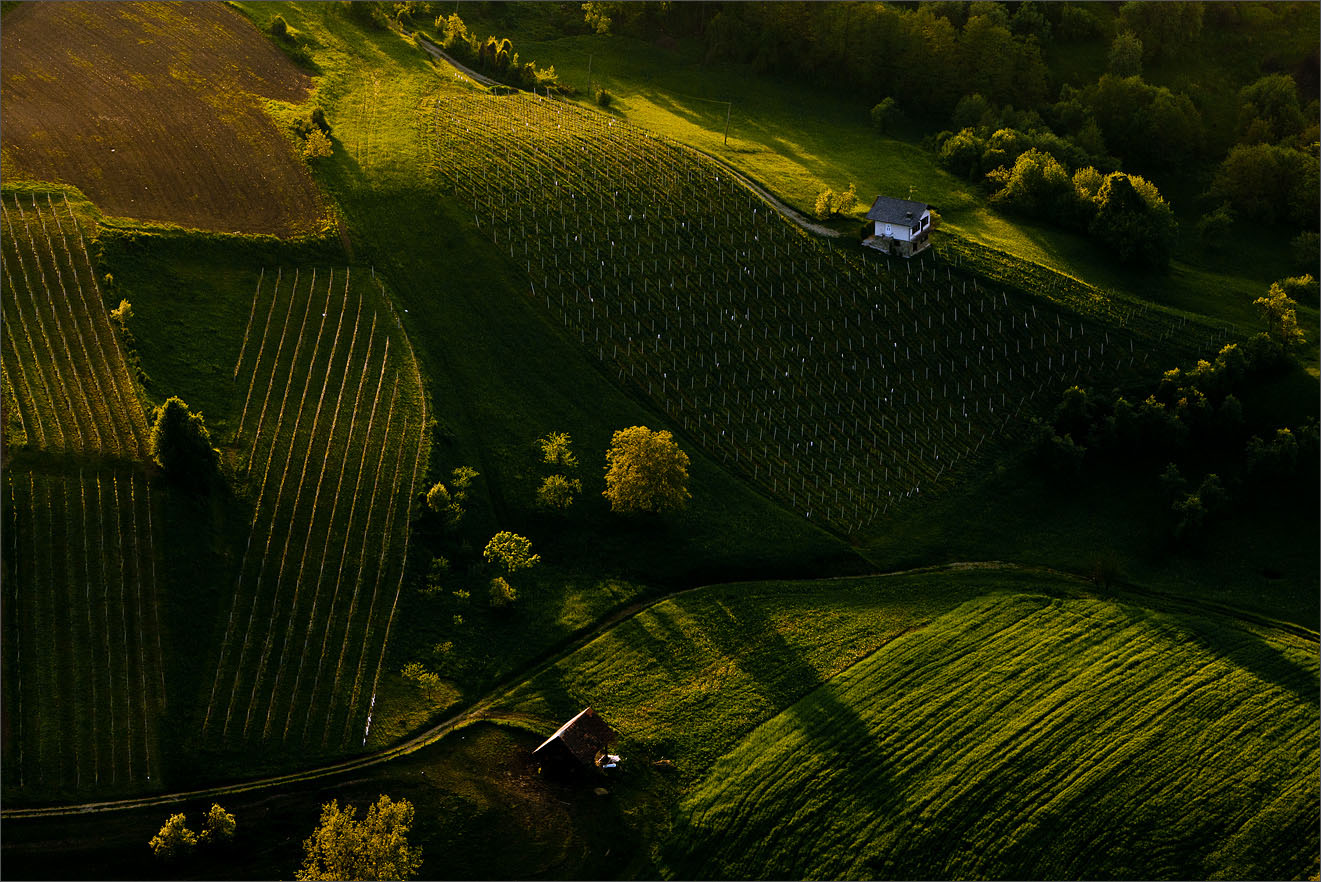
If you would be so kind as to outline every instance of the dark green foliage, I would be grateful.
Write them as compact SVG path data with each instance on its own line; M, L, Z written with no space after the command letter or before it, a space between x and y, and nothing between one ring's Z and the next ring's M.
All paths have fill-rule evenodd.
M884 134L893 131L894 127L900 122L903 116L902 111L894 97L886 97L880 102L873 106L869 114L870 122L877 132Z
M542 92L549 90L559 93L567 93L567 89L560 85L553 66L541 69L532 62L522 62L511 39L488 36L484 41L469 30L460 16L456 12L447 17L439 16L435 19L438 43L447 52L463 64L479 68L494 78L518 88Z
M272 20L269 26L269 32L278 39L284 40L288 38L288 26L286 20L280 15L276 15Z
M1229 203L1223 201L1217 208L1200 218L1197 223L1196 228L1200 240L1204 245L1211 246L1220 245L1226 242L1235 222L1235 214Z
M1159 268L1167 266L1177 229L1172 213L1162 204L1151 204L1134 188L1127 175L1114 173L1107 177L1099 193L1097 212L1088 229L1090 235L1108 245L1122 261L1140 263Z
M380 30L385 28L385 13L382 8L385 4L376 0L342 0L342 7L349 20L361 27L373 30Z
M595 95L595 100L598 106L604 108L608 108L612 102L613 98L611 94L606 89L597 89Z
M1201 33L1203 17L1203 5L1199 2L1170 2L1156 3L1130 0L1121 6L1118 27L1134 33L1141 38L1148 58L1153 59L1182 54L1196 46Z
M1141 40L1131 33L1123 32L1117 34L1112 42L1107 61L1107 67L1110 73L1120 77L1140 76L1142 72L1142 64L1143 46Z
M1277 73L1263 77L1239 91L1238 133L1240 142L1245 144L1264 143L1276 143L1299 133L1304 126L1304 117L1299 102L1296 82L1289 74Z
M1123 158L1126 166L1138 169L1172 170L1200 154L1204 138L1204 124L1200 113L1187 95L1173 92L1167 88L1147 84L1138 76L1121 77L1105 73L1096 84L1081 92L1081 99L1095 117L1111 151Z
M1266 223L1293 222L1314 230L1317 225L1316 199L1318 190L1317 156L1314 150L1305 151L1271 144L1261 143L1234 146L1217 170L1210 192L1213 198L1227 201L1245 218Z
M150 445L153 459L173 481L193 486L203 486L216 475L219 454L213 447L201 413L192 413L179 397L172 397L154 411Z

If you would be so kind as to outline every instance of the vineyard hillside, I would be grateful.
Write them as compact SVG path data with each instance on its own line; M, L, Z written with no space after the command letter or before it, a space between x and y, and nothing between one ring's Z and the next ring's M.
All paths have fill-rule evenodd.
M701 154L595 111L526 94L495 96L452 87L440 91L433 103L432 161L445 185L494 244L526 271L533 300L612 377L656 406L722 463L805 516L851 534L861 533L893 507L951 484L992 443L1021 427L1039 395L1050 399L1074 383L1114 385L1158 368L1153 358L1177 359L1215 351L1231 332L1044 277L1015 288L963 268L956 254L907 260L829 246L797 229L748 188Z
M75 184L107 214L170 223L196 229L291 235L315 231L324 213L317 190L293 146L265 113L264 99L298 102L306 99L311 79L237 13L222 3L29 3L6 12L0 46L0 123L4 128L3 167L6 180L22 178Z

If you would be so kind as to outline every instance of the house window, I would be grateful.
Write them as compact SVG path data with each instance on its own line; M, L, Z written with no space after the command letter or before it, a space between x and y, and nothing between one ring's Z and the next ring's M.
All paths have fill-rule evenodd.
M927 216L923 216L921 220L920 227L925 229L929 225L930 219L929 215Z
M892 236L892 229L890 223L885 223L885 236Z

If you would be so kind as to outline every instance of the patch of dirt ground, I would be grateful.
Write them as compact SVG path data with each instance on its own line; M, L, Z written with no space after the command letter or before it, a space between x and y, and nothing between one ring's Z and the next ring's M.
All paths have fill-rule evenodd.
M220 3L95 3L43 2L22 4L6 14L0 40L0 125L5 173L77 185L105 213L214 231L292 235L313 231L324 214L317 189L292 144L263 110L264 97L297 103L306 99L312 81L238 12Z

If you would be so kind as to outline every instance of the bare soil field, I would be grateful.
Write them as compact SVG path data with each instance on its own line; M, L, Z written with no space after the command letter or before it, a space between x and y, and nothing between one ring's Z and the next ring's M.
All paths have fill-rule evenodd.
M292 235L312 230L323 213L317 189L291 144L262 109L263 97L298 103L306 98L311 80L237 12L219 3L113 3L26 3L6 14L0 45L0 113L5 174L75 184L106 213L215 231Z

